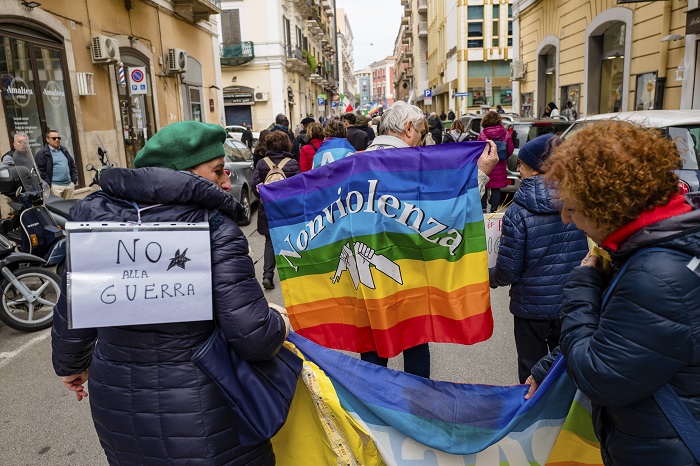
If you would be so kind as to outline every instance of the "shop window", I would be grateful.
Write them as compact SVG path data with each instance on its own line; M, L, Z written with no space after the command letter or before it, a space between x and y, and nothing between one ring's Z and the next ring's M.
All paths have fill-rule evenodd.
M44 136L49 129L58 130L62 138L61 144L74 156L77 165L82 165L76 138L74 111L70 94L70 87L62 42L40 32L13 25L13 32L0 30L0 85L2 89L2 100L10 141L16 132L27 133L32 152L36 153L45 143ZM14 32L19 32L22 36L14 36Z
M533 117L533 93L522 93L521 96L521 104L520 115L523 117Z
M633 13L630 9L622 7L614 7L604 11L593 19L586 28L585 35L586 39L585 44L586 73L584 77L584 85L585 107L581 113L598 114L616 112L628 110L629 77L633 17ZM658 87L663 83L657 82Z
M548 103L552 101L556 103L559 99L557 95L558 65L559 39L554 36L546 36L540 43L537 48L537 116L542 116Z
M561 96L559 104L560 114L567 117L571 121L576 120L579 116L580 84L564 86L561 87Z

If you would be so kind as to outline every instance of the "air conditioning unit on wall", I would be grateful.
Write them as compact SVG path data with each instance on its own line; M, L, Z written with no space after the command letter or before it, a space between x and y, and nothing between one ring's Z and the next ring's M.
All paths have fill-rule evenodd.
M187 52L181 49L177 48L170 48L168 51L168 59L167 61L168 71L172 73L183 73L187 71Z
M255 101L258 102L263 102L268 101L269 98L268 93L269 92L255 92L254 97Z
M105 63L116 62L120 60L119 45L117 40L103 35L92 36L91 52L92 52L92 63Z
M510 65L510 80L513 81L520 80L524 79L527 69L527 63L517 60L513 60Z

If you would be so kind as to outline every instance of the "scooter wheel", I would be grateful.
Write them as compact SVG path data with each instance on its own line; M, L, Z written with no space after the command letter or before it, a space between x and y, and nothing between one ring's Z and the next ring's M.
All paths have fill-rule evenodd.
M54 308L58 301L61 291L61 280L59 276L49 270L39 267L24 267L15 270L14 274L17 278L30 292L30 296L23 295L17 287L4 278L1 283L2 291L0 313L0 320L8 326L14 329L27 332L42 330L52 325L54 313Z

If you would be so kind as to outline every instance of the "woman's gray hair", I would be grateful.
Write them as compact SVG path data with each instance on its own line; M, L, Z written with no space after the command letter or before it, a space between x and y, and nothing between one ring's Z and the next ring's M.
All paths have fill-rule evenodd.
M404 132L405 124L410 121L415 127L424 121L424 115L420 108L400 100L392 104L384 113L379 124L378 132L381 136L393 133L400 134Z

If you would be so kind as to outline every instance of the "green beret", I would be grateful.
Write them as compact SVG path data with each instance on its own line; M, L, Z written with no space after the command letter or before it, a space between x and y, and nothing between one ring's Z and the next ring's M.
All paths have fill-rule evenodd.
M161 167L179 170L185 170L225 155L224 144L227 135L224 128L218 125L203 123L196 121L183 121L173 123L160 129L154 136L150 138L134 159L134 167L138 168L147 167Z

